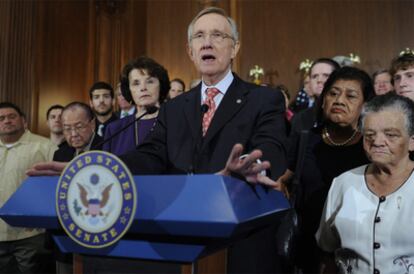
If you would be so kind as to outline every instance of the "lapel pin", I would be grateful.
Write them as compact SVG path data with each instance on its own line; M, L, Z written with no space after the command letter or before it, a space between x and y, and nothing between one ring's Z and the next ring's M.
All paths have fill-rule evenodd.
M241 99L237 99L236 102L238 104L239 104L243 101Z

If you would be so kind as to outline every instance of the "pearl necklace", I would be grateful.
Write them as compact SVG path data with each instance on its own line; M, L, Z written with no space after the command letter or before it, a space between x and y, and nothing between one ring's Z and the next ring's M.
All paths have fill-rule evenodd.
M323 132L324 133L322 133L331 144L335 146L344 146L346 145L353 140L356 135L358 131L359 130L354 130L353 134L346 140L344 142L338 143L333 141L330 136L328 132L327 127L324 127Z

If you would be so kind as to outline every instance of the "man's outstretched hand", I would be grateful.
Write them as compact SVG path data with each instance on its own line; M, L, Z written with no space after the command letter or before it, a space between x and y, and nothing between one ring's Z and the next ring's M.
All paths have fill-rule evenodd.
M260 174L263 171L270 168L270 162L266 161L258 162L262 156L262 152L259 150L254 150L248 154L244 157L240 158L243 152L243 146L240 144L236 144L232 149L226 164L225 168L217 173L221 175L229 176L233 174L244 177L247 182L254 183L259 183L258 177L265 176Z
M44 162L38 163L34 165L29 169L26 171L26 175L31 176L58 176L61 174L68 163L66 162L60 162L52 161L50 162Z

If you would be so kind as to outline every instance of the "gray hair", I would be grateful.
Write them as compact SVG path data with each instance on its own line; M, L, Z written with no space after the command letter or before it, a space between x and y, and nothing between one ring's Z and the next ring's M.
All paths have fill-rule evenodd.
M360 120L360 128L362 129L364 125L364 121L367 115L371 113L375 113L387 110L397 111L403 114L405 119L405 127L409 136L414 136L414 103L411 99L395 94L391 92L383 95L376 96L370 101L365 104L362 110Z
M190 43L192 38L194 25L197 20L203 16L209 14L218 14L223 16L226 18L230 25L232 33L232 37L236 43L237 42L239 41L239 35L235 21L230 17L229 17L223 9L216 7L208 7L199 12L194 18L189 25L188 28L187 32L188 36L188 43Z

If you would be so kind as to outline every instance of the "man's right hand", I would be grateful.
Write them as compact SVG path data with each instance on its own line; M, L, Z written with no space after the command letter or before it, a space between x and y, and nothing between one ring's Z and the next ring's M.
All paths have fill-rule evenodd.
M34 165L29 169L26 171L26 175L31 176L58 176L61 174L68 163L66 162L60 162L52 161L50 162L44 162L38 163Z

